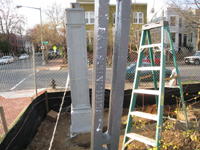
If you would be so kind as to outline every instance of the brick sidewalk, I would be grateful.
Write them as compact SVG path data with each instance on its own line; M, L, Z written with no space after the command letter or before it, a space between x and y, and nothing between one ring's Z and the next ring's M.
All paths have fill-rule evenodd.
M0 105L4 107L3 108L6 120L7 126L10 129L14 124L16 120L24 111L31 102L31 97L34 99L35 95L33 94L34 95L27 97L17 97L16 95L16 98L6 98L2 96L0 96ZM4 134L4 130L1 118L0 120L0 137ZM38 95L40 95L44 93L46 91L44 90L38 93ZM15 97L12 95L10 95L10 97ZM20 92L16 92L17 95ZM22 90L20 93L23 94ZM26 92L28 91L23 91Z

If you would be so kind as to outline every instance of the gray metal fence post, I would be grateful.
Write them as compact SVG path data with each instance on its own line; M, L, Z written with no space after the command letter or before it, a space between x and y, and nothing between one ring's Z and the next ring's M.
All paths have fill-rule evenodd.
M104 0L96 0L95 3L95 32L94 30L95 35L94 50L93 76L92 111L92 118L91 149L94 150L99 149L116 150L118 149L120 132L121 121L123 101L124 94L125 76L126 65L127 59L127 55L129 36L130 23L131 9L131 1L129 0L117 1L116 10L116 16L114 52L113 64L112 83L111 89L109 114L108 129L106 133L102 133L103 127L103 116L104 102L105 80L106 63L107 49L108 20L109 10L109 1Z
M36 70L35 57L35 50L33 42L32 45L33 55L33 59L34 73L34 80L35 92L35 96L37 99L37 83Z
M5 134L9 133L8 132L8 129L5 117L3 109L3 106L0 106L0 112L2 121Z
M87 56L86 36L85 21L85 13L83 8L79 8L79 6L76 2L73 6L75 8L66 9L67 20L67 24L66 28L67 32L67 48L68 56L69 74L70 78L71 94L72 101L71 114L72 125L71 126L71 131L72 135L74 133L89 132L91 131L91 109L89 97L89 84L88 77Z
M128 50L129 36L130 27L131 5L131 0L124 0L122 1L117 1L116 9L116 13L115 36L113 56L113 66L111 91L110 98L110 102L109 106L110 106L108 122L108 133L112 138L112 144L107 145L108 149L110 150L114 150L118 149L120 132L121 120L123 104L124 96L125 76L126 72L127 54Z

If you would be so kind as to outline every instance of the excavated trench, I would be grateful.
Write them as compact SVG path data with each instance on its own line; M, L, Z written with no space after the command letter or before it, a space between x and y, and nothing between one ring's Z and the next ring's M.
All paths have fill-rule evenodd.
M6 149L4 150L13 149L26 149L30 144L34 137L38 131L38 129L43 121L45 120L47 112L46 111L45 97L45 93L35 99L28 107L14 127L11 129L0 145L0 149ZM156 110L155 100L155 96L138 94L137 99L136 105L138 109L142 109L143 107L141 106L145 106L152 105L151 108L146 107L144 111L151 113ZM189 85L183 85L184 97L186 103L189 99L191 101L189 102L199 101L198 92L199 94L200 88L200 84L193 84ZM180 95L179 89L177 88L165 88L165 101L164 103L166 107L164 108L168 113L169 109L168 105L169 106L176 104ZM52 93L48 93L47 96L48 98L49 110L53 110L58 112L62 100L63 94L63 92L56 92ZM123 106L124 110L128 110L130 102L132 90L125 90L124 93L124 101ZM65 112L70 111L71 100L70 91L68 91L65 97L65 101L63 107L62 112ZM105 90L105 97L104 106L106 110L107 112L109 107L110 90ZM90 99L92 94L92 90L90 88ZM122 129L126 126L122 125ZM192 100L195 96L196 98ZM126 113L128 112L124 112L122 113ZM88 145L88 143L85 144Z

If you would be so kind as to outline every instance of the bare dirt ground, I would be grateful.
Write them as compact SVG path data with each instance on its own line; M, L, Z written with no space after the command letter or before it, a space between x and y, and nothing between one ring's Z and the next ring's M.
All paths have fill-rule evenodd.
M199 110L194 114L196 122L190 122L190 129L188 133L185 132L184 124L173 120L172 121L168 120L163 123L163 128L161 144L162 143L161 149L166 149L170 150L174 149L185 150L200 150L200 132L197 130L200 130L199 124L200 122L198 119L200 116L200 112ZM70 138L70 134L71 116L70 112L63 112L60 117L58 125L52 146L52 150L90 150L90 133L86 133L80 134ZM38 130L38 132L27 149L28 150L45 150L49 149L50 142L52 137L53 130L56 122L52 122L46 119L41 125ZM133 125L132 130L143 135L147 136L151 138L155 138L155 129L156 125L155 122L138 118L133 118ZM126 119L127 120L128 109L123 109L123 115L121 121L121 131L120 136L119 149L121 149L125 130ZM176 106L175 105L171 106L164 106L164 116L176 117ZM145 150L147 149L144 144L137 141L133 141L129 146L128 144L128 150L138 150L140 149ZM139 107L136 109L138 110L150 113L156 113L156 104L151 106ZM104 125L106 129L106 127L108 116L108 109L104 109ZM194 105L189 109L192 111L196 110L196 108L200 108L200 102L198 105Z

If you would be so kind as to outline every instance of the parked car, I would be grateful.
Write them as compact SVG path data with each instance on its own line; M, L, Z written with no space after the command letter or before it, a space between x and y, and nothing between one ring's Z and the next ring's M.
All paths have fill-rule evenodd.
M155 55L155 65L159 65L160 63L160 55ZM143 61L151 63L150 56L146 56L143 60Z
M59 51L56 51L56 52L53 50L49 50L48 55L48 59L50 59L59 58L60 56L60 55Z
M127 65L126 74L126 80L127 80L132 83L134 81L135 71L137 63L138 62L135 62L131 63L128 67ZM146 71L141 71L140 73L140 77L145 77L139 81L145 82L149 81L153 81L152 71L150 70L144 70ZM171 70L167 69L165 69L165 78L166 78L170 77L171 73ZM152 65L148 62L142 62L142 67L149 67ZM159 71L154 71L156 72L156 77L158 81L159 79Z
M155 55L155 65L159 65L160 63L160 55ZM151 63L150 56L148 55L149 56L145 56L145 57L142 61ZM137 60L134 61L137 62Z
M19 60L22 60L29 59L29 55L26 54L22 54L19 58Z
M38 56L42 56L42 53L38 52L35 52L35 56L37 57Z
M0 60L0 64L5 64L12 63L14 60L15 59L11 56L3 56Z
M192 56L184 57L184 60L186 64L190 64L199 65L200 63L200 51L198 51Z

